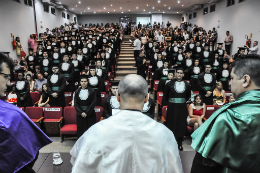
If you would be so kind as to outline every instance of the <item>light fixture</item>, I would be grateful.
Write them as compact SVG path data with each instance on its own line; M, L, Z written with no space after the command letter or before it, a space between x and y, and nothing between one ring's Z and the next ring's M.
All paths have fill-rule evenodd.
M109 12L108 11L108 13L109 13Z
M100 13L100 10L99 11Z
M157 2L160 3L160 0Z
M129 9L128 11L130 11Z
M77 5L76 6L77 8Z
M88 9L90 9L89 6Z
M103 8L106 9L106 7Z
M122 11L121 13L123 13Z
M144 9L143 11L145 11Z
M149 11L149 13L150 13L150 12Z
M182 6L184 6L183 4Z
M115 11L115 10L114 9L114 11Z
M71 9L74 10L74 8Z
M166 5L167 4L163 5L166 6Z
M163 13L165 13L164 11Z
M96 13L95 11L94 13Z
M58 2L58 4L61 4L61 2Z
M85 11L84 10L84 12L85 12Z
M79 3L80 4L81 4L80 0Z
M171 7L170 7L167 9L171 9Z
M180 3L180 1L177 2Z
M111 5L112 7L112 4Z
M138 7L135 8L138 9Z
M154 9L154 7L151 8Z
M82 15L82 12L81 13Z
M119 8L122 9L122 7Z
M147 5L148 7L148 4Z
M178 13L178 12L177 11L177 13Z
M160 11L159 9L158 11Z

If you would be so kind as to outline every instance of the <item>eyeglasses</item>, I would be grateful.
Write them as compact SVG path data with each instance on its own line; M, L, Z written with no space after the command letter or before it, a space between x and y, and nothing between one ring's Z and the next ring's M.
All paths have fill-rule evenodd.
M8 80L11 80L11 75L10 74L0 73L0 74L4 75L4 78Z

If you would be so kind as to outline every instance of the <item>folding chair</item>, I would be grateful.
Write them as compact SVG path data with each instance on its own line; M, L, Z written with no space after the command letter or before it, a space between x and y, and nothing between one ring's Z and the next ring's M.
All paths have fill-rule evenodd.
M25 111L25 112L32 121L40 128L41 128L41 124L44 118L43 115L43 108L41 107L27 107Z

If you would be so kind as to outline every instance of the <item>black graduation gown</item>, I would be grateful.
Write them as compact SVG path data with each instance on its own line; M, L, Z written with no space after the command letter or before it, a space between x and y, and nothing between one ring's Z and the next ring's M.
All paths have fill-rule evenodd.
M178 55L178 50L180 49L176 46L173 46L172 49L171 53L172 51L172 57L176 59Z
M77 60L71 60L71 62L74 66L74 81L79 81L80 77L80 72L85 69L84 64L84 63Z
M142 113L148 116L153 119L154 119L155 113L155 101L153 99L149 98L149 99L144 105Z
M196 66L193 66L189 69L190 73L190 77L191 75L190 80L191 90L194 91L199 91L198 81L198 77L199 75L202 71L202 67L200 66L194 67Z
M186 45L186 50L190 52L190 51L194 52L195 43L194 45L194 43L190 43Z
M55 106L60 107L64 107L65 105L65 101L64 92L66 85L66 80L63 74L53 74L49 76L47 80L47 86L49 97L49 102L50 106L55 107ZM55 99L51 94L55 93L55 91L58 95L57 99L56 97Z
M178 54L176 58L175 64L178 64L176 65L184 67L185 63L185 56L184 58L183 54Z
M101 98L101 92L105 92L105 87L104 82L101 77L100 77L96 75L94 76L89 76L89 82L88 86L91 88L93 88L96 94L96 106L101 106L102 103Z
M214 58L211 52L207 51L202 51L200 57L200 64L202 67L204 72L205 66L206 65L211 65L212 67L213 59Z
M26 59L28 67L30 68L30 65L31 67L32 65L34 70L35 66L39 64L38 62L38 58L36 56L32 55L28 55Z
M222 60L216 59L214 59L212 63L212 68L211 73L216 74L214 73L218 74L219 68L221 68L223 65Z
M96 123L96 117L94 108L95 108L96 101L96 97L95 92L92 88L88 87L87 88L83 90L82 88L77 89L75 92L74 101L74 106L76 110L77 114L77 134L78 138L93 125ZM88 115L84 118L82 117L82 113L84 112Z
M191 89L189 84L185 81L178 82L177 80L172 80L166 84L164 91L164 95L166 100L168 100L167 109L167 113L165 125L172 131L175 136L176 139L182 137L184 137L186 133L187 123L187 119L188 111L186 102L191 98Z
M74 75L74 64L70 63L72 62L66 62L68 63L63 62L62 64L61 62L59 69L60 69L60 73L64 75L66 79L66 81L70 84L66 85L65 92L74 92L75 90Z
M98 69L97 67L96 71L97 75L102 78L103 81L107 80L108 76L107 69L102 69L104 68Z
M201 58L202 47L200 46L195 46L194 50L193 51L193 57L197 58Z
M219 51L219 56L218 58L222 63L224 55L224 50L222 49L217 49L218 53Z
M203 73L199 74L198 78L199 94L200 94L202 98L202 102L206 104L207 105L213 105L213 90L216 88L216 77L213 73L209 73L211 74L207 76L211 76L210 75L213 77L207 78L203 77L205 76L205 72L201 72ZM209 98L204 96L207 94L207 91L211 91L212 93ZM206 79L207 81L204 80Z
M62 55L59 53L53 53L52 56L53 64L58 65L63 61L62 59Z
M110 118L108 117L112 116L112 110L115 109L120 109L120 106L118 101L117 100L116 95L115 97L112 93L112 95L107 96L105 99L103 107L104 108L103 117L106 118Z
M185 62L184 65L184 76L183 80L190 80L190 68L194 65L194 61L190 58L190 59L187 58L183 61Z
M152 51L153 45L153 43L151 42L147 42L149 43L145 44L146 56L149 57L150 57L150 54L151 56L153 49Z
M88 47L84 47L82 48L83 56L83 61L86 66L90 66L89 65L91 59L91 55Z
M137 57L136 63L137 69L137 74L141 76L146 80L146 72L145 74L146 68L146 63L143 63L143 58L141 57Z
M154 72L158 69L164 66L162 65L164 64L162 59L160 60L159 61L158 59L154 61L152 65L152 72Z
M217 79L222 82L223 88L225 91L230 91L229 86L230 73L228 69L226 69L220 68L218 72Z
M16 83L16 87L17 101L17 106L20 107L26 107L33 106L32 101L30 94L30 86L28 81L24 79L20 80L19 79ZM21 98L22 97L25 99L21 100Z
M72 42L72 45L73 51L77 51L78 47L78 42L79 41L75 40L70 41ZM79 45L80 47L80 44Z
M40 51L37 51L36 56L38 61L37 64L39 64L41 59L43 59L43 54L42 50L38 50Z
M164 69L166 68L162 67L157 70L156 71L154 75L154 80L167 79L168 75L168 68Z
M67 48L65 47L60 47L59 52L61 54L67 53Z
M51 69L53 62L51 58L48 58L44 59L44 58L40 60L40 69L46 79L52 72L52 67ZM47 76L43 73L47 72L49 74Z
M171 80L167 78L168 79L160 79L157 90L157 92L164 92L165 85L169 82L171 81ZM162 102L162 107L165 106L167 106L168 102L163 95Z

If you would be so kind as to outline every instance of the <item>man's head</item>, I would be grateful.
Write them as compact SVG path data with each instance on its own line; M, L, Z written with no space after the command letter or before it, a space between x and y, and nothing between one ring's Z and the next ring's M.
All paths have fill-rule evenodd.
M10 73L13 69L14 63L13 65L13 60L5 55L1 53L0 54L0 96L2 96L7 88L7 84L9 87L10 83L10 77L11 79Z
M259 72L260 66L260 58L259 56L255 56L251 55L242 59L238 59L232 63L231 80L231 90L235 98L236 98L242 93L246 91L248 91L256 89L260 89L260 70Z
M116 96L118 89L118 82L111 82L111 86L110 89L112 94Z
M182 67L177 67L176 73L176 77L177 81L181 81L184 76L183 69Z
M43 79L43 75L40 73L38 73L37 76L39 80L42 80Z
M18 80L22 80L24 77L24 73L22 71L18 71L20 72L17 72Z
M59 71L59 70L58 66L53 66L52 69L53 74L57 74Z
M175 70L169 69L168 74L168 79L171 80L173 79L175 74Z
M229 97L229 103L236 101L235 100L234 96L233 95L232 93Z
M195 59L194 64L196 66L200 65L199 64L199 59Z
M254 41L253 43L253 47L257 46L258 45L258 41Z
M88 83L88 76L86 75L81 75L80 80L80 84L83 89L85 89L87 87Z
M68 62L69 61L69 57L68 54L64 54L63 56L63 60L64 62Z
M18 61L16 60L14 60L14 64L15 66L18 65Z
M211 65L206 65L205 68L205 73L209 74L212 68Z
M120 104L121 109L136 109L142 111L144 104L144 103L148 101L149 97L149 96L147 92L148 90L148 86L146 81L142 76L134 74L130 74L121 79L120 84L119 82L118 89L117 98Z
M229 35L229 31L226 31L226 35L228 36Z

